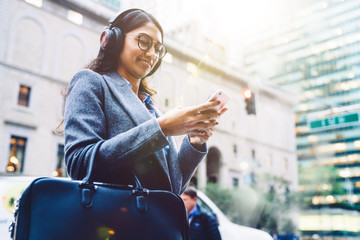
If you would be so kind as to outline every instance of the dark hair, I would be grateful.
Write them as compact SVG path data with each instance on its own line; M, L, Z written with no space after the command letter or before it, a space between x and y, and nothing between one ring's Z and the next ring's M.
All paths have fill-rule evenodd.
M111 27L116 27L120 28L121 32L125 34L150 22L154 24L158 28L161 33L162 38L163 36L163 30L158 21L150 14L140 9L130 9L123 12L115 18L114 22L111 23ZM124 41L119 42L114 44L122 44L122 46L117 46L118 52L114 51L107 51L100 47L97 57L90 62L86 67L98 73L102 74L113 71L116 71L119 63L120 52L122 51L123 47ZM149 88L144 77L140 84L140 91L144 91L151 95L155 94L157 92L154 90ZM159 67L162 62L160 58L157 63L152 70L147 76L152 75Z
M196 197L197 197L197 193L196 189L192 187L189 187L182 193L189 196L193 199Z

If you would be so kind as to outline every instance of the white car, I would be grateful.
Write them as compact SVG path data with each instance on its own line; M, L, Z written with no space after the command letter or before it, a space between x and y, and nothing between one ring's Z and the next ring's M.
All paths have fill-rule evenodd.
M273 238L267 233L263 231L256 229L239 225L231 222L217 206L202 192L198 190L197 192L198 198L198 203L204 210L209 211L216 214L219 222L219 230L221 234L222 240L273 240Z

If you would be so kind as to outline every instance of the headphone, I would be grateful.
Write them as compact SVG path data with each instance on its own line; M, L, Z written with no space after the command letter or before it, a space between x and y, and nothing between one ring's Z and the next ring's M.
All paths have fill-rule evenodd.
M114 18L109 20L109 26L105 28L100 37L100 46L102 49L106 51L110 51L118 54L123 46L124 40L124 35L122 31L119 27L114 27L114 25L122 15L123 14L120 14Z

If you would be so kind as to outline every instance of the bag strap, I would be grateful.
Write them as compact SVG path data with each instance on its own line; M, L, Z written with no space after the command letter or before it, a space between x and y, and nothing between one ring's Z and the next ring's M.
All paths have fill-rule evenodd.
M88 151L92 146L93 145L86 145L82 150L78 158L80 159L77 162L74 174L73 173L74 177L73 178L77 180L82 180L80 179L79 179L79 175L80 167L85 158L85 156Z
M88 167L86 175L83 179L80 185L84 187L88 187L93 188L94 184L93 183L93 170L94 172L96 162L95 159L100 147L104 141L104 140L96 142L92 145L90 145L86 146L82 153L80 157L82 162L85 158L85 156L88 151L91 151L90 156L88 160ZM143 189L142 185L141 184L134 171L131 173L133 173L134 181L136 189Z
M94 146L89 145L83 150L84 154L83 153L81 161L84 161L86 153L89 151L91 151L90 156L88 160L88 167L86 175L82 181L81 185L86 185L88 186L93 185L93 171L95 167L95 158L98 151L103 141L99 141L94 144L92 145ZM92 147L87 147L90 146Z
M91 150L90 154L87 172L86 175L82 181L79 186L81 189L81 202L82 206L88 208L92 207L93 203L93 193L95 190L95 186L93 180L93 173L95 166L95 159L99 149L101 145L104 141L100 141L92 145L87 146L81 156L85 158L86 153ZM149 195L149 190L142 188L139 180L136 176L134 172L133 172L135 187L132 191L132 193L135 197L136 206L137 210L141 213L145 213L147 210L147 202L145 198Z

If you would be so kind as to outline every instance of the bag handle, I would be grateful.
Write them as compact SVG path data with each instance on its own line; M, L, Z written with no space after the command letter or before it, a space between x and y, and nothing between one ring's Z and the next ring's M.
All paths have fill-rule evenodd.
M95 163L95 158L98 151L103 141L99 141L96 143L92 145L94 145L91 149L91 147L87 147L83 150L80 161L82 162L85 160L85 156L88 151L91 151L91 154L89 158L88 159L88 166L87 170L86 175L83 179L80 185L83 186L87 186L89 187L94 185L93 182L93 171ZM90 146L92 146L91 145L87 145Z
M93 180L93 171L95 167L95 158L98 151L101 145L105 141L100 141L96 143L95 142L94 146L89 145L85 148L81 154L81 161L83 161L87 152L87 151L91 151L91 154L88 161L89 161L86 175L82 181L79 185L81 189L81 203L84 207L89 208L93 205L93 194L95 190L95 186ZM149 195L149 190L143 188L139 180L134 172L133 172L135 187L132 191L132 193L135 197L136 207L140 213L145 213L147 210L147 203L145 197Z
M96 142L98 143L92 144L95 146L91 147L90 146L92 145L88 145L82 153L80 157L81 161L83 161L87 152L87 151L91 151L91 154L88 161L89 161L86 175L83 179L81 183L82 186L94 187L93 180L93 173L95 166L95 159L99 149L104 140L101 141ZM141 184L134 171L133 170L134 181L136 189L144 189Z

